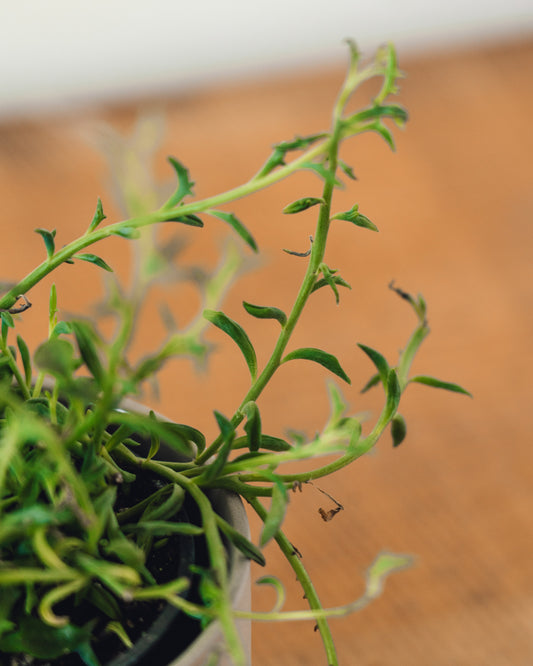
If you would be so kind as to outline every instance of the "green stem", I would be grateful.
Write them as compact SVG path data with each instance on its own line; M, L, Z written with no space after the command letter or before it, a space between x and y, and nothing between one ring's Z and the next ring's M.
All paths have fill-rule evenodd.
M328 145L328 140L324 140L308 150L289 164L279 168L267 175L260 178L253 179L242 185L221 194L168 210L161 209L151 214L139 216L98 228L73 241L56 252L52 257L48 258L26 276L0 298L0 309L10 309L21 294L26 294L45 277L76 254L87 247L116 234L123 228L140 228L161 222L170 221L176 218L178 212L180 217L189 214L195 214L226 203L245 197L269 186L285 178L302 167L304 163L314 159L324 152Z
M275 537L277 544L295 573L299 582L303 589L305 597L311 609L319 613L323 612L323 607L313 584L307 571L301 561L293 546L280 529ZM328 666L338 666L338 661L334 643L329 626L328 622L326 617L317 615L315 619L317 624L318 630L321 636L328 661ZM267 513L262 504L255 498L249 498L248 501L263 522L266 520Z
M8 345L6 340L0 334L0 349L7 359L10 368L17 382L25 400L30 399L31 395L30 389L28 387L24 378Z

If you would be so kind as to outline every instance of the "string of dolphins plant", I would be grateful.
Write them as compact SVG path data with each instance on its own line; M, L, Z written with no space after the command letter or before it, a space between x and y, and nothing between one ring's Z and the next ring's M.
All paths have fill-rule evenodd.
M324 350L309 347L286 351L294 330L311 295L319 289L330 288L337 303L347 282L323 261L330 227L340 219L374 232L376 227L357 207L336 213L332 207L335 189L341 185L339 174L353 179L353 170L338 157L341 143L366 132L376 132L394 149L394 140L387 119L402 127L408 117L405 108L388 100L398 92L399 71L393 46L382 47L371 61L363 64L356 46L351 41L349 70L333 110L330 131L279 143L257 174L242 186L202 200L193 200L193 183L186 168L175 158L168 158L177 176L177 188L161 207L150 210L134 196L128 219L106 224L101 200L85 234L57 249L54 230L37 229L46 246L47 259L0 297L0 652L50 659L76 651L87 666L99 666L92 621L78 627L61 611L82 598L106 616L106 630L117 634L126 647L131 644L118 602L164 600L206 623L217 618L222 627L227 649L236 665L246 663L235 623L240 616L273 620L314 619L321 635L328 665L339 663L327 619L360 609L380 592L385 576L409 563L409 557L382 552L369 569L364 597L340 608L324 609L303 563L282 528L290 490L346 467L370 450L389 426L396 446L405 438L405 423L397 408L407 384L415 382L467 394L460 386L424 375L409 376L412 360L429 331L425 301L390 285L412 308L418 322L394 367L375 349L359 344L377 370L363 390L382 385L385 405L367 435L363 435L360 418L349 415L338 388L330 386L331 416L322 431L311 440L288 441L265 433L257 401L271 378L285 363L299 359L314 361L345 382L351 381L336 357ZM132 365L125 360L146 291L163 272L173 269L174 253L160 251L154 233L162 222L202 227L205 214L227 222L254 252L258 250L252 235L235 215L218 208L272 185L300 170L313 170L323 182L321 196L309 196L290 203L283 212L290 216L315 206L318 217L303 277L290 312L244 301L244 309L251 317L276 321L281 329L267 363L259 367L254 346L242 326L217 308L224 291L241 263L234 251L229 251L218 273L203 282L204 311L186 330L174 332L160 348ZM220 434L209 444L200 429L118 409L128 395L135 395L141 383L153 377L169 358L180 355L204 356L208 347L202 337L209 323L220 329L238 345L250 372L250 386L231 417L214 412ZM61 265L85 260L111 273L111 267L99 256L84 250L113 235L137 241L135 273L128 290L117 284L110 290L108 307L118 319L115 334L107 341L88 320L59 321L56 288L50 288L49 337L32 355L20 335L10 344L17 320L30 306L30 290ZM283 611L283 585L269 576L260 581L275 586L279 596L275 609L267 613L235 611L231 605L224 539L228 539L248 557L264 566L263 546L274 538L301 583L309 610ZM204 605L186 600L187 577L159 584L146 565L152 548L175 533L202 534L207 544L209 567L201 571ZM264 521L258 547L233 529L213 509L207 492L218 487L238 493ZM145 470L164 481L164 485L130 508L115 511L118 496ZM382 79L379 91L367 107L349 114L346 104L360 85L373 78ZM325 454L336 454L335 459L305 472L285 474L281 466L289 462L321 459ZM199 526L175 522L186 495L193 500L202 516ZM187 457L182 463L156 459L161 440ZM139 454L134 435L139 432L151 443L148 455ZM270 498L268 509L260 498Z

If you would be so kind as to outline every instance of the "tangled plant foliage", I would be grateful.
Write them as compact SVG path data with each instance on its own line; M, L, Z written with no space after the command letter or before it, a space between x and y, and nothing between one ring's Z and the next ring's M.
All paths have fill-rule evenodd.
M408 118L405 108L388 100L397 93L400 74L393 46L382 47L371 61L364 62L351 42L348 73L333 110L330 131L280 142L257 174L242 186L202 200L194 200L190 173L177 159L169 158L178 185L163 205L148 207L140 191L124 194L130 214L124 221L106 223L101 200L87 229L79 238L56 248L56 232L37 228L47 251L43 262L0 297L0 652L50 659L75 651L88 666L98 666L94 630L98 618L128 646L130 641L118 601L162 600L207 623L217 618L222 628L227 650L236 664L246 663L235 624L237 618L314 620L322 638L328 665L338 663L327 619L355 611L379 594L386 576L410 563L406 556L382 552L368 570L364 597L340 608L324 609L301 560L282 529L290 490L345 468L374 447L383 432L390 426L395 446L405 438L405 422L398 410L403 391L414 382L467 394L460 386L427 376L409 376L412 360L429 331L424 300L391 286L416 315L416 327L393 366L373 347L358 345L376 368L364 391L379 384L384 392L383 409L364 436L359 417L349 416L339 390L330 385L331 415L321 432L307 442L304 438L283 439L269 435L263 424L257 400L280 366L300 359L315 362L344 382L351 382L338 359L326 350L309 347L286 350L306 303L318 289L330 289L337 303L348 282L323 261L330 228L343 219L367 231L377 231L374 223L355 206L346 211L333 210L333 197L343 178L354 179L352 168L338 157L343 141L371 131L395 148L389 123L402 127ZM273 321L280 331L266 364L259 365L253 343L242 326L219 309L220 299L240 264L240 255L230 248L216 274L198 271L188 276L174 261L180 243L159 244L154 232L163 222L201 228L203 216L212 216L229 225L254 253L257 249L253 236L236 216L220 207L272 185L300 170L312 170L322 182L322 192L290 203L282 212L291 216L314 207L318 215L310 249L298 260L305 271L290 313L273 306L243 302L247 316ZM164 421L153 414L126 413L118 407L173 356L188 355L201 360L209 349L202 335L213 325L236 343L250 372L249 388L231 417L215 411L218 434L210 443L197 427ZM30 306L30 289L62 265L85 261L111 273L111 267L98 255L85 251L98 242L116 236L135 241L136 270L127 288L111 280L106 308L116 316L116 330L108 340L87 320L59 320L55 285L50 288L49 338L31 354L21 335L13 341L16 323ZM283 586L271 576L258 581L275 587L279 599L273 611L246 613L232 609L228 587L228 569L224 538L261 566L266 563L261 549L274 538L301 583L309 609L283 612ZM162 346L134 364L125 361L143 300L152 283L167 274L196 279L206 307L184 330L173 330ZM159 584L146 564L150 554L162 541L177 533L200 535L206 540L209 565L198 572L204 604L190 601L183 594L189 583L187 575ZM258 546L240 535L213 510L207 492L219 487L239 494L263 522ZM159 479L159 488L128 509L116 508L125 488L146 470ZM382 86L366 108L348 113L347 102L361 84L376 77ZM199 525L187 524L176 518L186 497L195 504L201 517ZM84 602L95 615L80 626L64 610ZM155 458L162 441L184 456L184 463L166 462ZM317 466L302 472L283 473L283 463L312 460ZM139 454L135 432L150 443L148 455ZM341 505L321 517L331 519Z

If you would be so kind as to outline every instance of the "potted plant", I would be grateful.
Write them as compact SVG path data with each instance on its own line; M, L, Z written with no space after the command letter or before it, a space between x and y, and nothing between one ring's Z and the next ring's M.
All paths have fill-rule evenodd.
M352 168L338 157L342 142L365 132L375 132L394 148L389 121L401 127L408 118L404 108L388 99L398 92L399 71L393 46L384 47L366 64L351 41L348 74L334 107L330 131L280 142L253 179L227 192L195 202L189 172L177 159L169 158L178 180L173 192L156 211L137 206L126 220L107 224L101 201L82 236L58 248L55 231L39 228L47 258L0 297L0 653L8 664L141 664L158 622L171 631L155 649L161 664L217 663L220 650L237 665L249 660L237 627L240 618L314 619L322 638L329 665L337 663L327 618L358 610L379 593L386 575L409 564L409 557L382 552L368 570L365 596L341 608L324 610L302 561L281 528L291 491L347 466L374 447L383 432L390 428L395 447L401 443L407 430L398 409L402 393L412 381L467 394L460 386L427 376L409 376L413 358L428 332L425 301L390 284L416 315L416 326L394 367L374 348L359 344L376 369L363 390L380 385L384 393L383 409L365 435L358 416L349 416L338 387L330 385L331 417L311 441L296 435L283 439L270 435L257 403L266 385L283 364L299 360L316 362L342 382L351 382L338 359L326 350L310 347L290 348L291 337L309 298L319 289L329 289L337 302L348 283L324 261L329 229L343 220L372 233L377 228L355 203L348 211L336 211L332 198L342 179L354 179ZM289 216L313 208L318 216L308 251L288 253L301 257L303 276L290 313L270 304L243 303L244 315L275 322L281 331L266 363L259 367L254 346L242 325L220 310L219 301L239 261L231 252L216 276L201 280L205 306L202 317L185 331L171 333L164 345L134 364L126 360L141 306L151 283L172 266L177 246L172 238L163 247L154 232L164 223L200 228L206 215L225 221L253 251L258 251L252 234L234 214L220 207L274 184L302 169L312 170L322 182L320 192L290 202L282 212ZM144 382L151 380L170 357L187 354L200 359L208 350L202 334L208 324L219 329L236 343L250 372L250 387L231 416L215 411L218 435L208 443L200 426L171 422L131 402ZM114 314L116 328L106 338L89 319L59 320L55 285L50 290L48 338L31 354L24 339L15 333L16 322L30 309L31 289L62 265L85 261L111 273L106 261L86 249L105 239L117 236L137 243L137 269L131 285L109 282L105 311ZM262 548L274 538L301 583L309 610L285 612L281 609L282 583L268 576L260 581L276 587L281 603L268 614L235 607L235 594L242 594L243 558L265 565ZM376 77L382 85L367 107L350 112L346 105L359 85ZM252 542L242 523L242 504L238 497L264 522L258 544ZM201 654L176 639L190 631L189 642L213 634L216 643ZM313 461L299 472L284 472L284 464ZM340 510L338 506L321 516L328 521ZM237 513L237 524L231 524L233 508Z

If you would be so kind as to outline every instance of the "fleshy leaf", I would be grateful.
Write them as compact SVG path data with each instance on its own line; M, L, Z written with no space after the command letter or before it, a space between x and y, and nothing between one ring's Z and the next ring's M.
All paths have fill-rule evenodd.
M88 234L95 230L101 222L107 218L103 211L102 203L100 198L98 197L96 210L93 217L88 230Z
M354 172L352 167L347 164L341 160L339 162L339 166L344 173L351 179L355 181L357 180L357 177Z
M429 386L467 395L472 397L471 393L457 384L443 381L430 376L414 376L409 381Z
M250 401L243 407L242 411L247 419L244 429L247 434L248 442L250 451L254 452L259 450L261 442L261 419L259 410L256 403L254 401Z
M342 368L337 358L333 355L320 349L312 348L301 348L289 353L282 359L282 363L296 359L311 360L321 365L345 381L349 384L352 382Z
M329 268L325 263L320 264L319 269L322 273L323 277L326 282L330 287L334 294L336 303L338 306L340 299L339 292L336 285L334 278L337 271Z
M37 366L41 369L55 376L67 379L71 377L74 366L74 349L70 342L61 338L52 338L38 347L35 353L34 359Z
M351 285L338 275L331 276L331 281L335 284L346 288L351 289ZM312 288L310 294L326 286L330 286L330 282L328 282L325 278L321 278L314 284Z
M394 153L396 148L393 136L389 129L380 121L374 121L376 122L370 123L366 126L366 130L374 131L378 133L384 139Z
M389 574L408 568L413 564L413 558L408 555L404 555L387 552L384 552L379 554L367 571L366 576L366 591L365 596L372 599L380 595L383 589L384 583Z
M222 312L221 311L205 310L203 316L214 325L223 331L233 339L243 354L249 368L252 379L255 379L257 371L257 360L255 351L249 338L242 327Z
M263 449L273 451L286 451L292 449L292 447L286 440L269 435L261 434L260 448ZM232 448L235 449L247 448L249 444L249 440L247 436L243 436L235 439Z
M95 379L98 385L102 386L104 375L104 370L99 357L95 344L95 337L94 333L91 329L85 322L77 321L72 321L71 326L82 358L85 364Z
M324 138L325 134L324 133L302 137L296 137L294 140L281 142L273 146L273 152L255 178L263 177L272 171L277 167L285 164L285 156L287 152L298 150L303 150L313 143L322 138Z
M277 578L273 576L263 576L255 581L256 584L261 585L269 585L275 589L277 598L274 606L270 612L274 613L281 611L284 605L286 597L286 592L284 587L281 581Z
M387 399L385 409L388 418L390 418L395 412L399 404L401 396L401 389L397 374L395 369L390 369L386 385Z
M235 430L230 420L216 410L214 414L223 439L223 443L218 452L215 459L207 467L202 477L207 483L218 477L228 459L229 454L231 450L233 441L235 434Z
M260 549L252 543L229 523L217 515L216 517L218 526L220 530L233 544L237 548L249 559L254 561L261 566L265 566L266 561Z
M287 320L286 314L281 310L275 307L256 305L243 301L243 307L250 315L260 319L276 319L283 327Z
M29 386L32 378L32 370L30 354L29 350L26 343L22 337L19 334L17 337L17 344L20 354L22 363L24 370L24 374L26 382Z
M406 436L407 432L406 423L404 417L400 414L396 414L392 420L391 425L391 433L393 441L393 447L397 447L402 443Z
M389 365L385 358L381 354L375 350L365 345L358 343L359 348L367 354L367 355L372 361L378 370L379 378L385 387L387 386L387 382L389 374Z
M140 230L135 227L123 226L119 226L111 231L112 234L127 239L138 239L141 235Z
M166 207L171 208L177 205L185 196L193 194L193 190L194 182L190 181L188 169L176 159L170 156L168 160L176 173L178 180L178 185L174 194L169 199L165 205Z
M3 325L8 328L15 328L15 325L14 320L11 314L6 310L2 310L0 313L1 320Z
M381 379L379 373L377 373L371 377L361 390L361 393L366 393L367 391L381 382Z
M282 212L285 214L294 214L306 210L311 207L324 203L324 200L322 198L312 197L304 197L293 202L285 207Z
M382 118L391 118L400 126L406 123L408 119L408 111L403 107L396 104L389 105L376 105L358 112L345 120L346 124L365 122L369 120L378 120Z
M337 424L347 409L347 405L340 391L335 383L331 379L327 385L329 401L331 408L331 412L330 423Z
M178 215L179 214L174 217L169 219L168 221L173 222L181 223L190 226L200 228L204 226L203 221L197 216L193 214Z
M375 231L379 231L376 225L364 215L358 212L358 205L356 204L348 211L335 214L331 219L336 219L349 221L357 226L369 229Z
M229 224L236 232L248 245L255 253L259 250L253 237L246 227L238 220L234 214L225 212L224 211L210 210L209 214Z
M46 249L48 258L50 258L54 255L55 249L55 240L56 230L49 231L42 228L38 228L34 230L42 237L45 244Z
M279 481L274 484L272 491L272 495L270 508L265 519L260 538L260 544L262 548L277 534L283 522L286 513L288 502L288 497L286 487Z
M113 270L103 259L96 255L89 253L80 253L82 254L77 254L72 257L75 259L79 259L93 264L109 272L113 272Z

